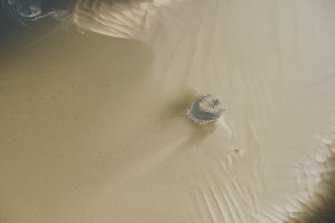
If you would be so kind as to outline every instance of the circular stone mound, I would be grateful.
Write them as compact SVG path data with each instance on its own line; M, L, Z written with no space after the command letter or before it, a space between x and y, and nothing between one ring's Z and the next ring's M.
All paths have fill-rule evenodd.
M219 99L212 97L214 96L210 94L206 94L204 95L199 97L195 99L189 108L187 112L187 116L196 124L201 125L216 121L216 120L220 118L224 110Z

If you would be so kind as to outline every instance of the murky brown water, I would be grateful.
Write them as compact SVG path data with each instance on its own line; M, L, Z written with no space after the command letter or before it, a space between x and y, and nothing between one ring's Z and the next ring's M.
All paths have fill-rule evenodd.
M39 21L28 29L15 24L3 26L0 77L0 222L19 223L136 222L214 222L250 223L263 222L332 222L331 212L333 176L335 93L335 4L331 1L237 1L215 0L208 2L193 0L178 1L152 1L129 3L125 5L80 1L73 5L72 14L59 23ZM185 117L187 107L195 97L208 92L222 99L225 109L224 117L214 125L198 127Z

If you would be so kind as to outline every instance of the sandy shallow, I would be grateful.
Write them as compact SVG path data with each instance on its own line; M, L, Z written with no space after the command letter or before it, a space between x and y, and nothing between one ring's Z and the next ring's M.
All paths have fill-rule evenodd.
M1 52L0 84L0 222L19 223L61 223L106 222L124 223L227 222L236 223L309 222L331 199L334 169L335 59L335 3L331 1L266 1L187 0L149 2L144 8L124 7L117 20L121 25L115 28L115 20L102 15L110 10L118 11L113 5L107 4L90 11L78 3L71 20L76 25L60 28L36 42L28 40L8 54ZM205 93L211 93L221 99L226 110L223 117L216 124L202 127L195 126L184 116L187 108L194 98ZM147 26L133 22L146 16ZM139 9L151 11L148 16Z

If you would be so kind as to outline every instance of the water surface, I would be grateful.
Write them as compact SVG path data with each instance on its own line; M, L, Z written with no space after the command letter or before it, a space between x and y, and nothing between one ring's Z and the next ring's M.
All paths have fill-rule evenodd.
M120 5L105 1L94 2L78 1L73 5L69 17L60 21L39 21L28 28L11 20L2 23L2 44L0 76L0 152L0 197L0 219L4 222L62 222L66 223L87 222L230 222L234 223L279 222L332 222L332 217L327 209L331 205L333 178L335 91L335 10L333 1L236 1L216 0L210 1L187 0L183 1L144 1ZM226 110L222 119L214 125L198 127L184 116L187 108L194 98L205 93L211 93L221 99Z

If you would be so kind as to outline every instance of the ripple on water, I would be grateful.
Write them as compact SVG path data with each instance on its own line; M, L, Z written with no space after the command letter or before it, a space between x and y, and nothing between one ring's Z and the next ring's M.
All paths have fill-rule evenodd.
M124 1L90 0L80 0L75 3L73 15L74 15L74 23L83 29L114 37L130 39L148 40L152 38L159 23L157 17L163 16L163 11L168 8L173 4L180 2L182 0L154 0Z

